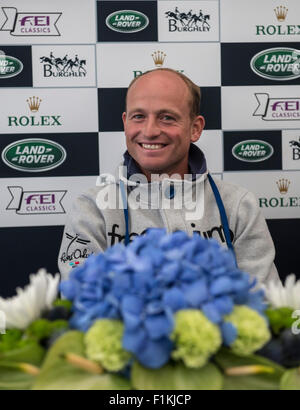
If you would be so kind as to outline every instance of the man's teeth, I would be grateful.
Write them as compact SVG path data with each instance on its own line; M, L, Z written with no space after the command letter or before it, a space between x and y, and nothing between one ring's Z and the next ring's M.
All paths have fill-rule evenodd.
M159 149L165 146L162 144L141 144L143 148L148 149Z

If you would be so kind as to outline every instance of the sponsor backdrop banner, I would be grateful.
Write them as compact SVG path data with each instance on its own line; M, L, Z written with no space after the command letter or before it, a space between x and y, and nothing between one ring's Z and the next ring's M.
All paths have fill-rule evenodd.
M76 244L82 238L70 237L70 246L64 255L58 255L65 220L76 196L95 185L99 173L114 173L126 148L121 117L123 111L127 85L136 77L150 69L169 67L187 75L202 88L201 110L206 120L206 127L197 145L205 152L209 168L215 177L244 186L254 193L268 224L277 250L276 263L282 278L293 271L300 277L300 267L298 255L300 222L300 2L296 0L147 0L143 1L87 0L2 0L0 8L0 88L1 100L0 125L0 238L4 256L0 277L0 296L13 295L16 286L23 286L28 280L28 275L43 266L55 274L58 256L76 264Z

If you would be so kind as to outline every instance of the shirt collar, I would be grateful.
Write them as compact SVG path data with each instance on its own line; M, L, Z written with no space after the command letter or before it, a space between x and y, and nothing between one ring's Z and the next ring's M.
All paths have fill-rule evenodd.
M203 174L207 171L207 167L206 160L204 154L201 149L196 146L195 144L191 143L189 153L189 158L188 162L189 168L189 173L192 174L192 180L196 180L196 175ZM124 160L123 165L127 167L127 177L128 179L134 174L142 173L141 169L138 163L132 157L127 150L123 156Z

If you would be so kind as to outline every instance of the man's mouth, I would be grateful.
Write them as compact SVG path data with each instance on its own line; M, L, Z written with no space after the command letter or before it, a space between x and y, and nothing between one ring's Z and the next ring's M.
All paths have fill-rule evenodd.
M142 148L152 150L156 150L164 148L167 145L165 144L153 144L139 143L139 144Z

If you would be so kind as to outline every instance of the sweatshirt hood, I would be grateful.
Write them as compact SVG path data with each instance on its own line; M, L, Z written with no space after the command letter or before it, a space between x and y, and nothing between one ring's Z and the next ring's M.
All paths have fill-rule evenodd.
M129 187L133 188L138 186L155 185L159 184L160 181L148 182L140 167L127 150L123 155L124 160L117 169L115 175L105 173L100 175L97 180L97 186L103 186L109 184L113 184L117 183L121 180ZM205 179L208 171L205 157L203 152L195 144L191 143L189 151L189 157L188 162L190 178L184 180L185 183L191 184L195 181L199 181ZM165 183L183 184L183 180L176 180L169 178L164 178Z
M203 152L195 144L191 143L189 151L189 158L188 160L189 172L192 176L192 182L197 178L197 175L207 173L207 169L206 160ZM127 167L127 179L129 179L132 175L137 174L142 174L141 168L138 164L129 153L127 149L123 156L124 159L123 166Z

